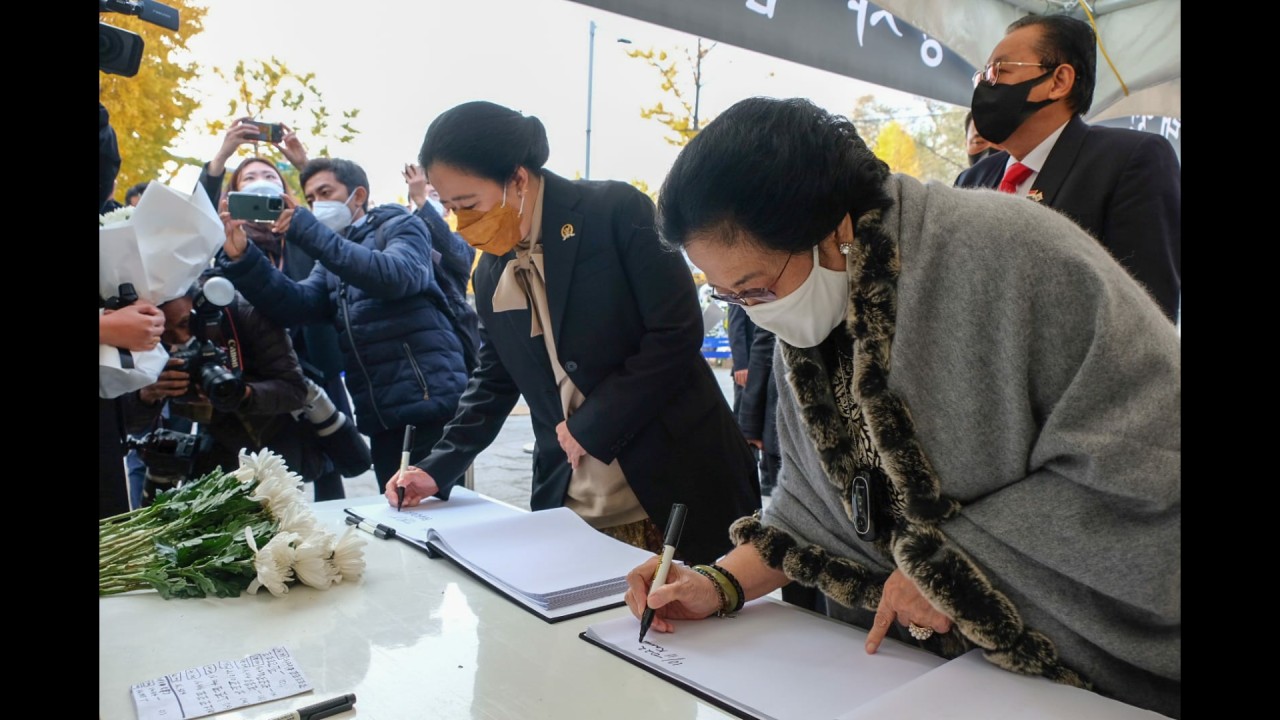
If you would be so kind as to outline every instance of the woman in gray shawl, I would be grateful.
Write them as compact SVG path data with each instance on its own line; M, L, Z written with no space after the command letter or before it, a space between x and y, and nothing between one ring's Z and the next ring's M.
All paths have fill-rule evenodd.
M666 585L650 590L656 559L630 572L627 602L638 617L647 605L658 610L652 629L671 632L675 620L727 614L793 580L823 591L828 614L869 630L867 652L874 653L887 634L950 658L978 646L988 660L1011 671L1041 675L1175 717L1180 716L1180 353L1177 332L1150 296L1099 244L1065 217L1023 198L987 190L960 190L895 174L869 151L851 123L803 100L744 99L712 122L680 153L660 192L660 231L667 243L683 248L725 301L743 304L754 322L777 334L777 420L783 468L769 508L728 528L736 547L714 566L673 567Z

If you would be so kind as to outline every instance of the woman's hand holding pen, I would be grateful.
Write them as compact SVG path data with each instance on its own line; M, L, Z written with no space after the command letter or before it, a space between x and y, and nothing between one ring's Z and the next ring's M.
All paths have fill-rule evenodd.
M433 496L439 492L439 488L436 482L429 474L417 467L411 465L402 473L397 471L388 482L385 489L384 495L392 507L397 507L398 503L396 487L405 487L403 507L414 507L427 498Z
M675 631L674 625L668 620L683 619L701 619L716 613L720 608L720 598L712 580L679 563L673 563L670 568L664 586L650 590L650 585L659 565L660 557L655 556L629 572L626 578L628 587L624 600L636 618L642 617L646 606L653 606L656 612L650 629L665 633Z

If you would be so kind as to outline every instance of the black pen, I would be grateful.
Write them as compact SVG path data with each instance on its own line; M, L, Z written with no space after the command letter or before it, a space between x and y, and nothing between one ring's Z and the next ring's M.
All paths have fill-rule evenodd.
M395 529L380 523L374 523L351 515L347 515L346 520L347 524L356 525L358 528L370 533L381 539L386 539L395 537L396 533Z
M348 694L269 718L268 720L320 720L352 709L356 700L355 693Z
M404 473L407 469L414 440L415 427L412 425L406 425L402 449L400 468L401 482ZM397 484L396 490L397 498L397 511L401 510L404 500L405 491L403 485Z
M664 541L664 549L659 566L650 587L650 591L665 583L682 530L686 512L686 506L677 502L672 506L667 525ZM639 642L643 641L655 615L654 609L648 606L646 600L646 606L642 615Z

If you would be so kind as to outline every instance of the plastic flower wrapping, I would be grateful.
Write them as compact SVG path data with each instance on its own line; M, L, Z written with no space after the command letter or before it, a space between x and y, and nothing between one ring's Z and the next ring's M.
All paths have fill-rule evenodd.
M287 468L281 457L267 449L257 453L240 453L240 467L231 473L218 470L157 495L151 506L100 520L100 596L152 589L167 599L210 596L231 597L265 588L274 596L283 596L296 581L320 589L361 578L365 567L362 548L365 543L349 526L340 537L325 531L315 517L303 493L303 480Z
M104 300L121 296L121 284L131 284L139 299L157 305L181 296L209 264L224 240L224 231L217 213L203 189L187 194L157 182L148 185L136 207L123 207L99 216L99 296ZM113 398L156 382L169 356L162 346L138 353L100 344L100 397Z

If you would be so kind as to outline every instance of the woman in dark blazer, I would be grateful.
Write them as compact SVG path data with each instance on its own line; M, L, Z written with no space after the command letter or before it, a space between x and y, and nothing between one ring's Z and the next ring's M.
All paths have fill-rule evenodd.
M655 230L653 202L630 185L613 181L568 181L542 168L550 152L542 122L489 102L469 102L445 112L430 125L418 159L445 205L459 214L459 234L484 253L472 277L483 339L479 365L434 451L387 484L387 499L396 504L396 486L404 486L406 506L433 495L445 499L473 459L492 442L521 395L530 408L535 436L531 502L533 510L569 506L596 528L619 539L660 552L662 531L673 503L684 503L689 512L679 549L686 562L710 562L731 548L725 529L733 520L760 507L759 485L752 457L714 376L701 354L702 320L691 275L681 254L662 247Z

